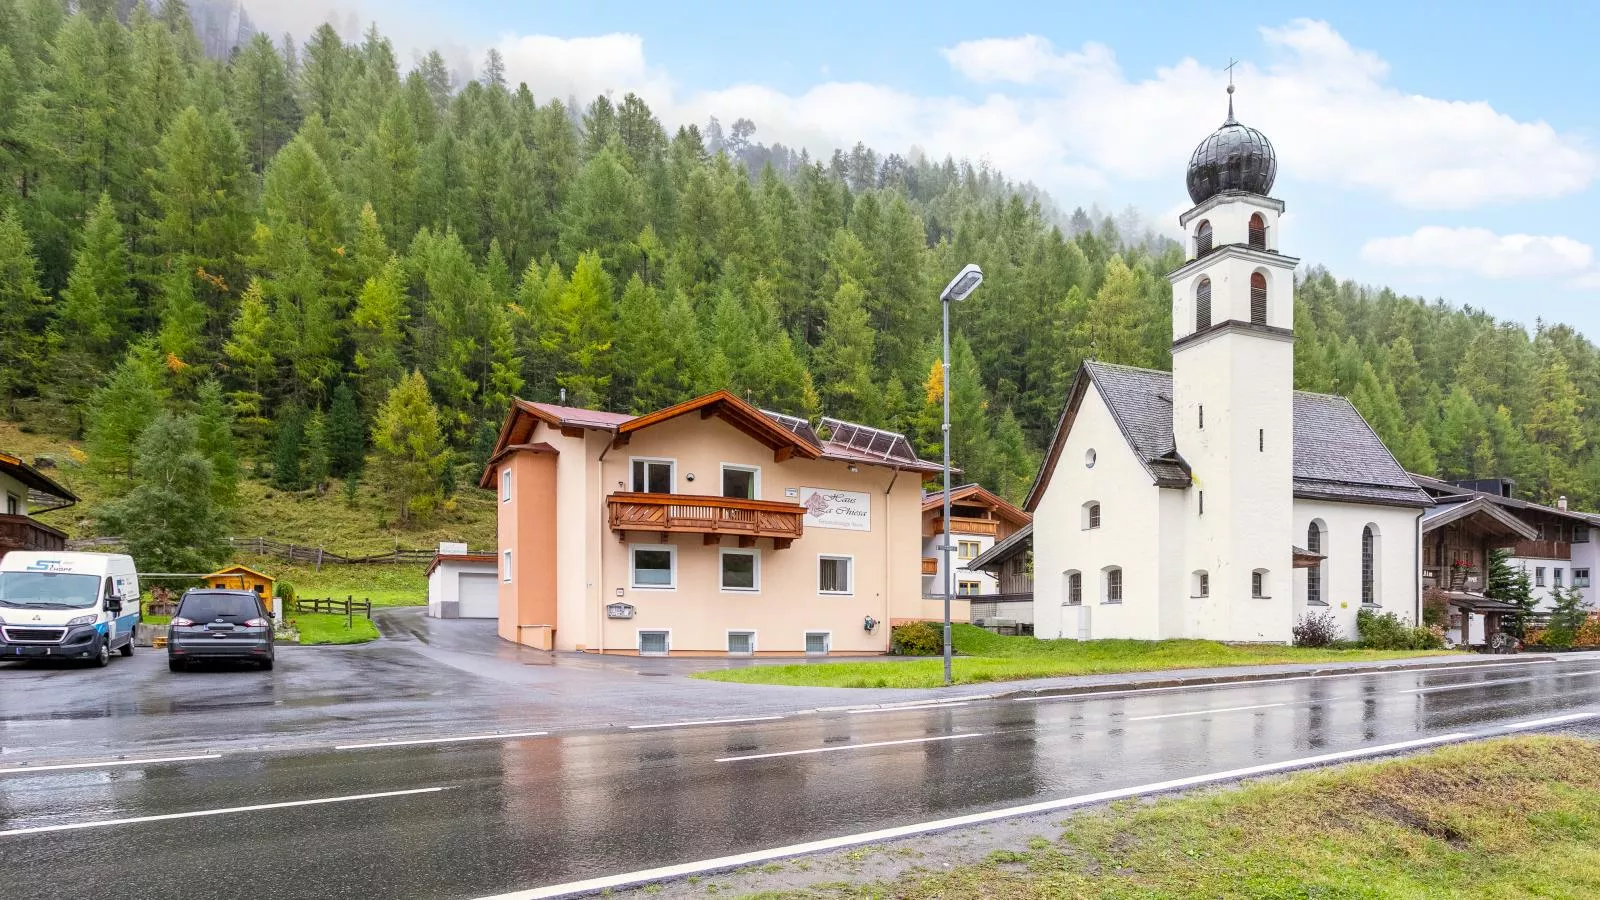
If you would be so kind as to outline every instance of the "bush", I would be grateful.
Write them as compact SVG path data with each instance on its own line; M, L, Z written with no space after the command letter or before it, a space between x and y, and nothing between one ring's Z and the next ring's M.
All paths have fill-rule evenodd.
M891 634L891 644L893 653L900 655L915 656L940 656L943 652L943 640L942 629L929 622L914 622L894 627Z
M1299 618L1293 627L1292 632L1294 645L1302 647L1324 648L1332 646L1339 641L1340 629L1334 616L1329 612L1308 612Z
M1444 643L1441 631L1426 627L1413 627L1402 621L1392 612L1378 613L1365 609L1358 611L1357 624L1361 646L1368 649L1391 650L1414 650L1441 649Z
M279 581L275 582L273 593L275 598L280 601L287 603L292 603L297 597L296 590L293 584L287 581Z

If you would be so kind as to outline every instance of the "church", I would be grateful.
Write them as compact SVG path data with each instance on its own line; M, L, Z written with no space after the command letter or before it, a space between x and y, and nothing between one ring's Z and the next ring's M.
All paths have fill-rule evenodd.
M1230 86L1227 120L1195 149L1187 169L1187 189L1194 206L1179 217L1186 236L1186 263L1171 273L1173 335L1171 373L1086 360L1077 374L1024 509L1033 515L1034 628L1041 638L1185 638L1288 643L1296 620L1310 611L1332 613L1346 638L1355 638L1359 610L1391 611L1411 623L1420 621L1420 540L1424 510L1433 504L1347 399L1294 390L1294 270L1299 260L1280 251L1277 225L1286 205L1270 195L1277 171L1276 154L1264 134L1235 120Z

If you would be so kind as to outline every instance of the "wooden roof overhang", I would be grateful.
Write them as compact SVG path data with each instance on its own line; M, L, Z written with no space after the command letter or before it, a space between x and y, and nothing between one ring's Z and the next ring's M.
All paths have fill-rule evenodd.
M973 483L955 488L951 493L951 503L976 501L987 506L1002 518L1020 527L1033 521L1031 515L980 485ZM943 491L935 491L925 495L923 505L924 512L943 508Z
M753 439L773 450L775 461L781 463L793 458L816 459L822 456L822 450L775 422L764 413L725 390L720 390L630 420L616 426L613 447L626 446L635 432L689 414L698 413L701 419L720 418Z
M1443 505L1423 516L1422 529L1425 534L1453 525L1470 535L1480 535L1508 543L1513 543L1519 540L1534 540L1538 538L1538 531L1515 515L1482 496L1459 504Z
M499 445L496 451L487 462L483 473L480 477L479 487L488 490L495 489L494 473L500 461L511 454L518 452L529 452L559 455L559 450L544 441L535 443L518 443Z
M1322 554L1316 553L1294 546L1292 550L1292 567L1296 569L1307 569L1316 568L1326 557Z
M64 508L78 502L78 496L71 491L20 458L6 453L0 453L0 471L10 476L29 489L31 493L50 500L59 501L50 505L50 509Z

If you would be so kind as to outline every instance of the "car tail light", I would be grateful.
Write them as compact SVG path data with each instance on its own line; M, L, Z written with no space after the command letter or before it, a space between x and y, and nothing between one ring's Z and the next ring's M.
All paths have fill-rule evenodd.
M247 627L266 627L270 625L270 621L265 618L258 617L247 620L243 624Z
M171 619L169 624L175 626L191 626L195 624L193 620L182 617L175 617Z

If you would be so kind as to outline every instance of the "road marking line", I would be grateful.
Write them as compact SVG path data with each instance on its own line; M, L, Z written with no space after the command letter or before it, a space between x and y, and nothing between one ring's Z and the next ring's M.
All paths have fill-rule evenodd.
M540 900L647 883L713 871L730 870L777 859L834 850L1015 817L1055 811L1293 769L1388 754L1467 739L1476 736L1473 732L1455 732L1443 735L1320 755L1042 802L740 854L483 897L476 900Z
M230 814L387 798L445 791L447 787L424 788L266 804L107 820L20 828L0 831L0 837L24 835L163 821Z
M60 764L37 766L22 766L0 769L0 775L20 774L108 767L122 767L162 763L191 761L212 760L221 758L221 754L206 754L159 758L151 758L128 760L113 760L68 764Z
M473 735L453 737L388 741L340 745L335 745L334 750L349 750L462 742L496 740L544 736L549 734L545 731L522 732Z
M1600 675L1600 669L1566 673L1560 673L1547 677L1530 677L1492 680L1460 684L1409 689L1395 692L1401 694L1419 694L1483 688L1507 684L1515 684L1550 680L1554 678L1563 678Z
M848 714L857 715L875 713L888 713L904 711L922 711L952 707L964 706L970 704L972 700L962 700L958 701L938 701L911 705L887 707L878 707L847 710Z
M1126 721L1146 721L1208 714L1261 709L1280 707L1287 705L1286 703L1272 703L1228 708L1206 709L1164 714L1131 717Z
M1081 692L1083 693L1012 698L1012 702L1044 702L1095 699L1108 696L1212 688L1257 687L1294 681L1410 674L1424 675L1433 673L1466 669L1487 669L1558 662L1552 659L1542 658L1520 662L1492 664L1472 664L1456 666L1357 672L1320 675L1310 675L1270 678L1243 679L1237 681Z
M990 736L990 733L964 733L914 739L907 739L854 744L848 744L800 750L718 758L715 762L728 762L812 754L890 746L904 745Z
M727 724L781 720L785 716L777 715L765 716L707 720L688 721L668 723L632 725L626 726L631 730L663 729L667 728L706 725Z
M1522 730L1542 727L1550 725L1565 723L1600 717L1600 713L1589 712L1587 713L1577 713L1521 722L1500 726L1503 730Z

